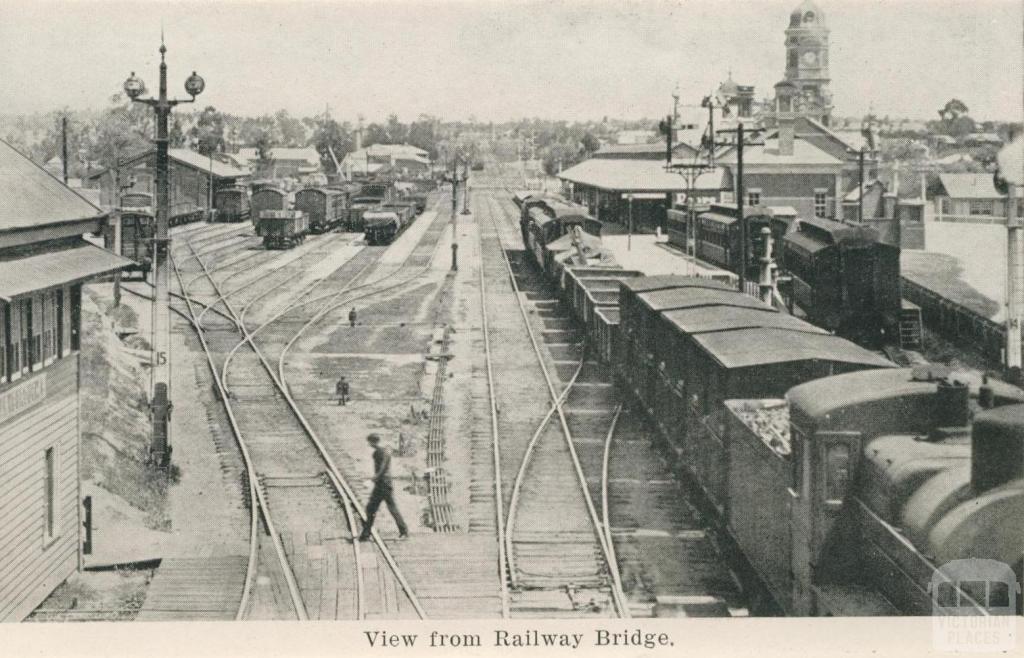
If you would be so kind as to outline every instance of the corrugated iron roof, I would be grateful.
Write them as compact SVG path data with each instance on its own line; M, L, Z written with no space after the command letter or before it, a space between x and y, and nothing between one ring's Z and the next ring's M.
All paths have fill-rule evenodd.
M746 145L744 151L744 165L841 165L842 161L804 139L798 137L793 140L793 154L784 154L780 152L777 139L770 138L765 140L763 144ZM733 165L736 161L736 152L735 147L731 147L719 157L719 163Z
M677 173L666 171L664 160L647 160L590 158L558 174L561 179L578 184L609 191L624 192L688 192L689 186L686 177ZM727 188L725 170L721 168L699 174L694 182L693 192L719 191Z
M198 170L207 174L211 172L210 158L189 149L173 148L168 150L169 157L172 161ZM249 176L249 172L245 169L220 161L215 157L212 162L212 172L215 177L224 178L240 178ZM138 153L123 161L122 166L132 165L146 158L155 157L155 148ZM87 176L91 181L104 175L109 169L102 169Z
M0 140L0 231L41 226L50 224L90 218L102 214L101 210L4 141Z
M753 328L693 335L693 339L724 367L728 369L801 361L817 361L878 367L896 367L891 362L878 355L840 337L828 334L818 334L781 328Z
M29 255L23 257L0 260L0 299L6 301L37 291L69 283L80 281L119 270L132 264L130 260L84 241L74 247Z
M806 234L798 232L794 232L788 234L783 237L784 244L789 248L795 248L797 252L802 252L806 255L812 255L829 246L829 244L818 240L811 237Z
M759 309L766 309L770 308L758 299L734 290L719 290L696 288L673 288L642 293L639 296L648 307L655 311L716 305L726 305Z
M693 334L762 327L766 328L770 327L783 328L819 334L827 332L798 318L766 306L762 308L715 305L665 311L663 315L667 320L684 333Z
M689 287L723 290L733 290L729 285L709 279L694 277L688 277L680 275L658 275L656 276L638 277L623 280L621 285L639 294L640 293L663 289Z
M699 215L699 219L706 219L720 224L731 225L737 221L737 217L731 216L716 212L706 212Z

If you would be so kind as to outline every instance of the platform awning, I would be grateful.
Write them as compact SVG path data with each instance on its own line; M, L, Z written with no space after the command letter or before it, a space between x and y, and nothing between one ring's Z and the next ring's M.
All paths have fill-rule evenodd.
M610 192L643 194L686 192L692 188L686 177L673 171L666 171L664 160L643 160L591 158L569 168L557 175L562 180L586 187L591 187ZM692 189L693 193L714 192L731 189L731 185L723 168L700 173L693 182Z
M0 300L8 302L15 298L62 285L81 281L120 270L130 265L134 262L84 241L74 247L8 259L0 259Z

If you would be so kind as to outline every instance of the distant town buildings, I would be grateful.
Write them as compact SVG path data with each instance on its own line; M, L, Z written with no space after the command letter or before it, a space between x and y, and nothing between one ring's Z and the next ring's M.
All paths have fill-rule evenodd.
M423 175L429 173L431 166L429 154L426 150L407 144L375 144L368 147L358 149L346 155L341 164L341 170L344 177L349 180L378 173L385 169L390 169L401 175Z
M244 166L255 176L265 176L269 178L280 178L291 177L300 178L304 176L320 173L321 169L320 155L314 147L293 148L275 147L270 149L269 160L264 167L267 171L257 171L260 164L258 149L254 148L241 148L235 156L240 165Z

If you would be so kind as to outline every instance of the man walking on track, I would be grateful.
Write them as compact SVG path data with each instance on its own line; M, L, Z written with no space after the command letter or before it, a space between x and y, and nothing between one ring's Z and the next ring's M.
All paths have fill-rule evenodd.
M350 323L350 327L355 327L357 319L357 312L354 306L349 313L348 317Z
M338 397L339 403L338 401L339 406L343 406L347 404L349 393L349 384L343 375L338 381L336 385L336 394Z
M399 511L394 499L390 468L391 464L391 455L388 449L380 445L380 437L376 434L370 434L367 438L367 442L373 449L374 473L373 480L374 484L366 509L366 520L359 541L366 541L370 539L371 531L376 513L382 502L386 504L398 527L400 540L408 537L408 529Z

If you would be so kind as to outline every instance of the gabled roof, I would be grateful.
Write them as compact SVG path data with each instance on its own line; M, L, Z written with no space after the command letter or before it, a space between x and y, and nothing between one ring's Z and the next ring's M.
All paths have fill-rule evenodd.
M320 165L320 156L316 149L312 147L301 147L297 148L289 147L273 147L270 152L270 159L278 160L303 161L311 165ZM251 162L257 159L257 148L240 148L237 156L244 161Z
M558 177L565 181L609 191L620 192L686 192L689 187L686 177L678 173L666 171L664 160L609 159L591 158L559 173ZM721 167L714 170L705 172L696 177L694 191L718 191L729 188L730 177Z
M1005 195L996 190L992 173L939 173L940 182L948 197L955 199L979 199L979 200L1004 198ZM1018 197L1024 194L1024 190L1017 188Z
M181 165L187 166L207 174L211 171L210 158L189 149L172 148L168 150L169 158ZM215 177L224 178L239 178L248 176L249 172L245 169L220 161L215 156L212 162L212 172ZM122 166L130 166L146 158L155 156L155 149L150 149L131 156L122 162ZM94 172L87 177L91 180L96 179L104 175L110 168Z
M664 160L666 151L666 143L664 139L653 143L633 144L609 144L601 147L592 157L597 158L606 158L610 159L632 157L636 159ZM673 152L692 154L696 151L687 142L675 142L673 146Z
M4 141L0 140L0 231L41 226L50 224L91 218L101 214L101 210Z
M853 187L843 198L843 202L854 202L859 200L860 196L860 185L858 184ZM885 189L884 183L877 179L872 179L874 180L865 181L863 185L865 192L869 191L873 187L880 186Z
M795 137L793 143L793 153L788 155L780 153L777 136L773 133L768 136L761 145L746 145L744 152L744 165L764 165L795 166L806 165L837 166L842 165L843 161L831 155L825 151L799 136ZM722 154L717 157L720 163L727 164L736 164L736 149L732 145Z

